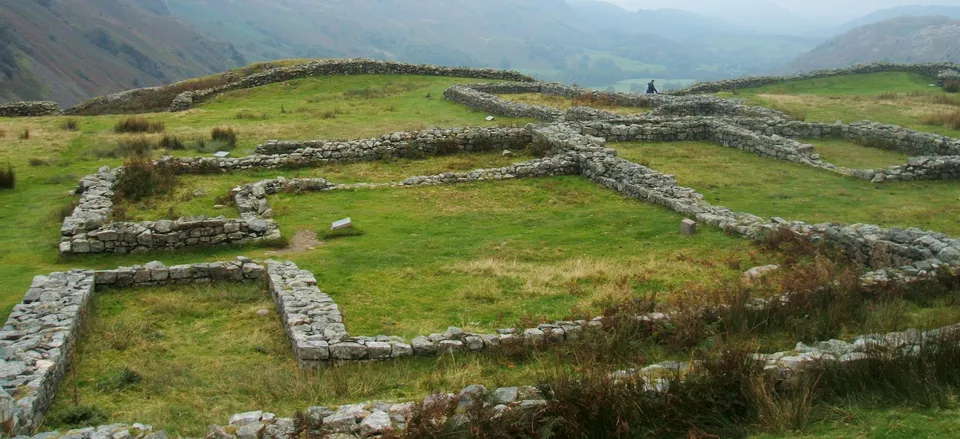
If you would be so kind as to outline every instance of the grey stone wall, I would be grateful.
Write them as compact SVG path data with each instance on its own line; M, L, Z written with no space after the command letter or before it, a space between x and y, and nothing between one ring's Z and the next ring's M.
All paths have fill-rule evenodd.
M748 213L736 212L724 207L712 205L693 189L679 186L673 177L616 156L616 152L605 147L603 139L581 133L577 127L552 125L536 129L535 139L554 143L574 153L579 160L582 175L627 196L662 205L703 223L756 239L771 230L786 227L815 241L826 240L843 248L852 259L863 262L882 272L870 272L863 277L865 282L910 280L929 275L942 265L960 266L960 241L940 233L915 229L882 228L872 225L864 225L810 224L776 218L766 220Z
M514 71L461 67L448 67L433 65L423 65L365 59L337 59L316 61L298 65L278 68L245 77L228 85L202 90L182 93L175 98L170 107L170 111L183 111L213 96L229 91L256 87L268 84L308 77L338 75L385 74L394 75L421 75L503 80L508 81L533 82L534 78Z
M302 150L300 156L318 156L323 159L344 163L379 160L389 158L419 158L461 152L482 152L505 149L520 150L529 145L529 136L520 128L482 127L473 128L435 129L420 131L391 133L376 138L356 140L271 141L257 146L256 153L262 155L278 155L289 154Z
M60 254L85 255L103 253L137 253L162 250L177 250L187 248L231 244L243 244L280 238L279 228L274 221L257 218L228 219L224 217L208 218L204 216L183 217L176 220L167 220L136 222L110 222L114 193L113 189L122 168L112 169L104 167L95 174L84 177L79 184L80 200L72 214L64 219L61 228Z
M936 77L945 70L957 70L960 66L953 63L897 64L879 62L878 63L864 64L843 68L821 70L788 76L756 76L709 82L696 83L688 87L667 93L675 95L708 94L726 90L756 87L786 81L821 78L846 75L885 72L904 72L915 73L930 77Z
M24 117L47 116L60 114L61 110L56 102L46 101L34 101L30 102L19 102L0 104L0 117Z

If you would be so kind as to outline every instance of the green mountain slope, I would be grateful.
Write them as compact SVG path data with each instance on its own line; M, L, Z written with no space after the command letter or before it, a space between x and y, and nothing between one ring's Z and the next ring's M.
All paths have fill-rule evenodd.
M246 60L231 45L211 39L171 15L164 0L19 0L0 3L0 41L11 42L0 47L0 101L51 99L67 106L92 96L138 87L158 85L185 78L216 72L246 64Z

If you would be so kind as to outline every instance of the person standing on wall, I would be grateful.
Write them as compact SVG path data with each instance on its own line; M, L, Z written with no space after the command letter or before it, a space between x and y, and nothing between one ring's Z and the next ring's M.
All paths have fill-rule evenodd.
M659 94L659 92L656 88L654 84L655 80L651 80L647 85L646 93L649 94Z

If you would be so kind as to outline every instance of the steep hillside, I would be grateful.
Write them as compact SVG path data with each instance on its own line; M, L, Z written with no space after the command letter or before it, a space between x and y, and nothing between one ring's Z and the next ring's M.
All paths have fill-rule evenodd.
M51 99L67 106L89 97L131 88L157 85L194 76L212 73L246 64L246 60L230 45L207 37L170 14L164 0L19 0L0 3L0 41L11 42L0 48L0 101Z
M905 16L857 28L830 40L798 58L788 66L786 70L793 72L848 66L853 64L883 61L898 63L915 63L939 61L960 62L960 45L956 44L960 36L960 21L941 16L925 17Z
M869 14L833 29L830 36L838 35L861 26L867 25L903 16L944 16L956 19L960 18L960 6L928 5L908 5L891 8L882 9Z

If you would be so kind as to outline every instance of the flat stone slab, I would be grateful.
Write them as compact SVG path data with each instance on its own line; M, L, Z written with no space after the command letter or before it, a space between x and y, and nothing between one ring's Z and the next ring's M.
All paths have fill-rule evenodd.
M219 158L224 158L230 155L230 152L226 151L218 151L213 154L213 156Z
M346 219L339 220L332 223L331 230L339 230L352 228L352 222L351 218L344 218Z

